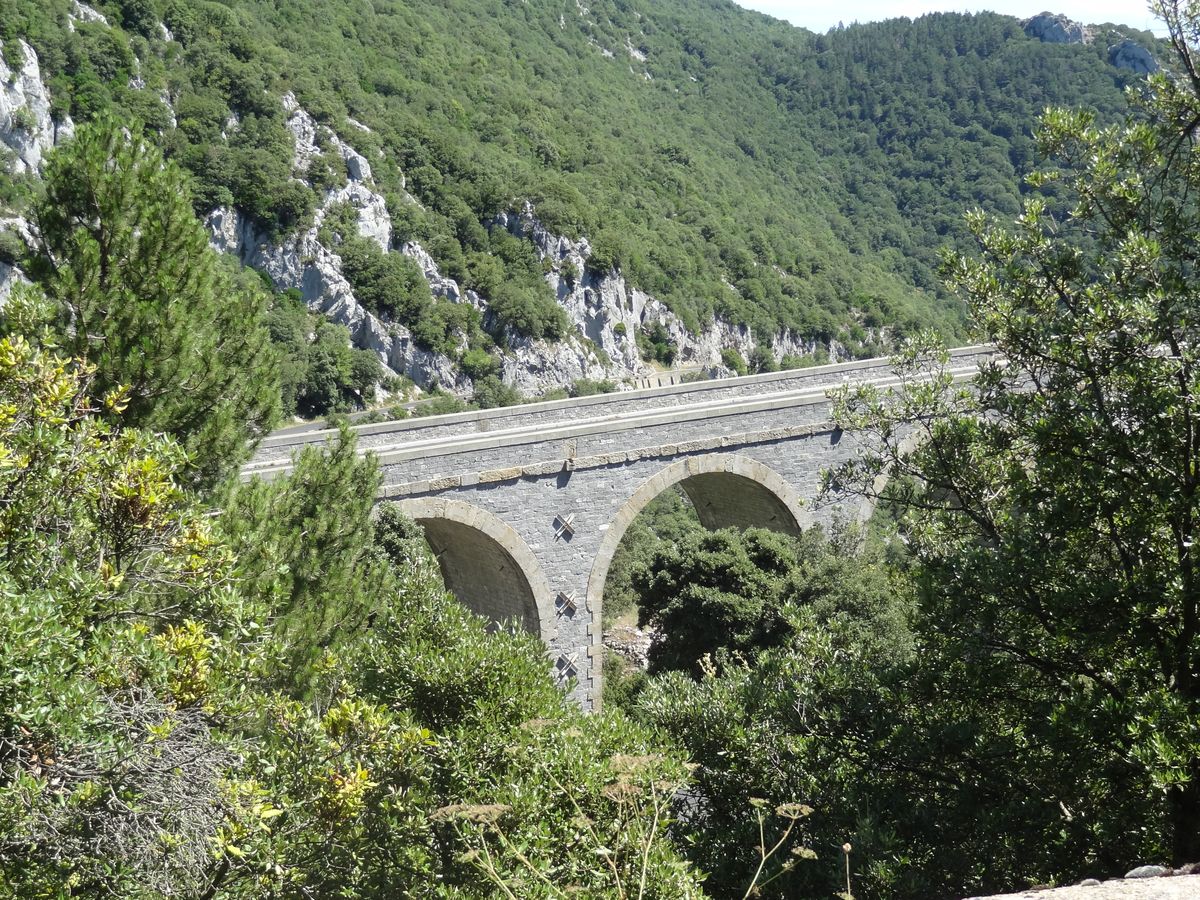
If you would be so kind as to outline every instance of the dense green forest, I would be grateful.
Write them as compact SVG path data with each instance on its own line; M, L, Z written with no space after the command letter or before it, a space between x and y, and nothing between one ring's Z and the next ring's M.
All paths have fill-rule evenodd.
M324 166L296 182L279 97L292 89L304 107L371 159L401 240L420 238L449 275L484 294L503 319L524 332L555 337L564 326L529 259L487 223L529 198L554 232L589 237L597 270L615 266L698 328L714 311L769 335L782 325L823 340L840 339L854 352L878 351L880 326L896 339L925 325L960 334L963 314L935 277L937 247L964 242L961 212L972 206L1013 214L1036 154L1031 136L1035 118L1048 104L1084 105L1109 120L1122 112L1122 90L1136 77L1107 63L1103 38L1089 45L1048 45L1026 36L1016 20L1005 16L941 14L812 34L718 0L600 0L585 7L568 0L440 2L116 0L95 4L112 25L70 20L71 0L2 0L0 40L29 39L39 55L58 114L86 120L105 108L144 122L165 151L191 174L198 213L230 202L279 235L308 221L318 192L346 178ZM372 307L416 325L427 345L444 346L447 328L471 328L440 306L436 314L402 284ZM16 202L32 186L0 184L0 195Z

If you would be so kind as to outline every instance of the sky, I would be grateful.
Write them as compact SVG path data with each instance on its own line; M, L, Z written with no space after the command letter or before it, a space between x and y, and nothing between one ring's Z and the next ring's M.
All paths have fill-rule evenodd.
M865 22L905 16L914 18L926 13L940 11L971 12L985 10L1026 18L1048 9L1088 24L1111 22L1162 33L1160 25L1149 12L1145 0L1022 0L993 0L989 2L970 2L966 0L846 0L837 4L816 0L734 0L743 6L763 12L817 32L824 32L839 23Z

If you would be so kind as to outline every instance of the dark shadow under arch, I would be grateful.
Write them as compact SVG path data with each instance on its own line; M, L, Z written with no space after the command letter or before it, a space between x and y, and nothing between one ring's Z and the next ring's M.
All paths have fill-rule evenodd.
M447 589L470 609L497 625L503 622L516 622L525 630L547 642L552 639L555 619L548 585L537 560L515 530L490 513L461 501L435 499L398 501L401 510L423 527L427 541L437 558Z

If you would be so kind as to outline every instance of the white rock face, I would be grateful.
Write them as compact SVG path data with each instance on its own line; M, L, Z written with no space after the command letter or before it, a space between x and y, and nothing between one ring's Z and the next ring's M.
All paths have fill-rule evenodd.
M23 217L17 216L15 217L0 217L0 232L13 232L28 246L34 246L37 237L31 224Z
M341 269L341 258L318 240L319 228L332 205L347 203L358 211L358 229L361 235L376 242L384 252L390 252L392 229L384 198L372 189L370 163L327 127L317 124L289 92L282 101L289 115L287 125L295 141L294 163L297 177L301 177L314 157L322 153L317 136L322 136L329 152L336 152L346 165L348 181L344 187L326 192L311 228L280 243L273 243L235 210L221 207L206 218L212 246L236 257L244 264L266 272L279 289L297 289L309 308L348 328L354 345L375 352L386 367L427 389L437 384L459 395L470 396L471 380L457 373L451 358L418 347L411 333L404 325L384 323L360 305Z
M527 396L537 396L557 388L564 388L581 379L602 380L613 375L611 368L604 365L598 355L575 336L559 342L535 341L523 336L513 334L508 337L508 350L502 358L502 380Z
M325 205L326 210L330 205L345 203L357 210L357 226L360 234L378 244L385 253L391 249L392 235L392 225L384 197L366 187L361 181L352 180L347 185L328 194Z
M502 355L501 376L503 381L527 396L537 396L558 388L564 388L581 379L603 380L609 378L625 378L632 374L627 368L604 363L596 349L580 336L571 336L558 343L532 339L510 330L505 335L506 352ZM496 324L490 313L486 300L473 290L463 288L454 280L444 276L430 254L418 242L406 242L400 251L417 263L427 281L434 296L455 303L468 303L483 315L485 326L491 328Z
M57 125L51 118L49 93L41 77L36 53L23 41L17 41L24 61L18 72L11 70L0 56L0 141L15 153L14 169L16 173L38 172L45 153L72 135L75 129L69 118Z
M1126 69L1138 74L1152 74L1159 70L1159 65L1149 51L1131 39L1124 39L1110 47L1108 51L1109 62L1116 67Z
M1025 34L1046 43L1086 43L1091 36L1082 24L1063 15L1044 12L1025 21L1022 26Z
M0 261L0 308L6 303L14 287L20 284L25 284L29 282L19 269Z
M98 23L107 26L108 22L105 16L98 11L79 0L74 0L72 12L68 13L69 20L72 22L78 21L94 23Z
M295 142L294 168L301 178L314 158L323 154L318 142L318 136L322 137L329 148L326 152L336 153L345 166L348 178L348 184L327 194L318 215L318 225L329 207L335 204L347 203L358 211L358 231L365 237L374 241L386 252L391 249L392 231L391 221L387 211L385 198L371 189L372 171L369 162L328 127L320 125L301 106L290 91L281 100L289 116L286 124Z
M721 367L721 350L732 347L748 358L758 344L749 328L714 319L700 334L689 333L682 321L661 302L627 283L618 270L601 275L587 270L591 249L586 238L575 241L552 234L535 218L533 208L528 203L520 214L502 214L495 222L515 235L532 241L542 258L552 263L547 279L581 335L603 350L611 361L606 377L621 378L646 374L649 368L641 361L635 339L639 329L661 325L677 348L677 364L684 366ZM815 351L816 344L785 331L775 335L769 348L776 360L787 354L803 355Z
M456 303L467 302L482 313L487 312L487 302L476 292L469 289L463 291L457 282L442 275L436 262L419 242L405 242L399 250L417 263L430 287L432 295Z
M212 246L239 259L243 264L265 271L279 289L297 289L309 307L348 329L355 346L375 352L387 367L426 388L436 383L459 394L470 394L470 380L455 373L452 359L418 348L408 329L400 325L386 325L362 307L355 298L351 286L342 274L340 258L318 241L316 227L279 244L273 244L235 210L221 207L206 218Z

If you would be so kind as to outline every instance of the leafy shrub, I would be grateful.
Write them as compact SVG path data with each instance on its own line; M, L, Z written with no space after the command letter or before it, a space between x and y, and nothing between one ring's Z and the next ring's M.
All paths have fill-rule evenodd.
M638 349L642 359L657 362L662 365L669 366L674 362L677 351L664 325L660 322L655 322L652 326L640 330L636 337Z
M396 252L384 253L374 241L353 234L344 238L338 250L343 266L343 272L353 287L356 298L370 311L409 326L419 322L433 303L428 284L416 263L408 257Z
M759 343L752 351L749 361L749 368L751 372L758 373L774 372L778 370L780 366L770 348L763 343Z
M540 281L535 283L508 283L501 286L492 297L490 307L501 326L511 328L520 334L534 339L559 340L566 336L570 328L570 323L566 312L554 299L545 283Z
M578 379L571 384L569 391L570 397L583 397L614 392L617 386L611 381L607 380Z
M484 409L516 405L523 401L520 393L514 388L505 384L495 375L490 375L476 381L473 399L474 404L479 408Z
M412 417L421 417L464 412L469 409L468 405L460 399L452 395L446 394L442 394L432 397L429 401L419 403L412 408Z
M733 371L736 375L743 376L748 374L749 370L746 360L738 350L734 348L724 348L721 353L722 362L725 367Z
M28 251L24 241L16 232L4 228L0 233L0 262L10 265L18 265Z
M495 376L499 373L500 363L498 358L492 354L480 349L471 349L464 354L460 361L460 369L469 377L476 381Z

